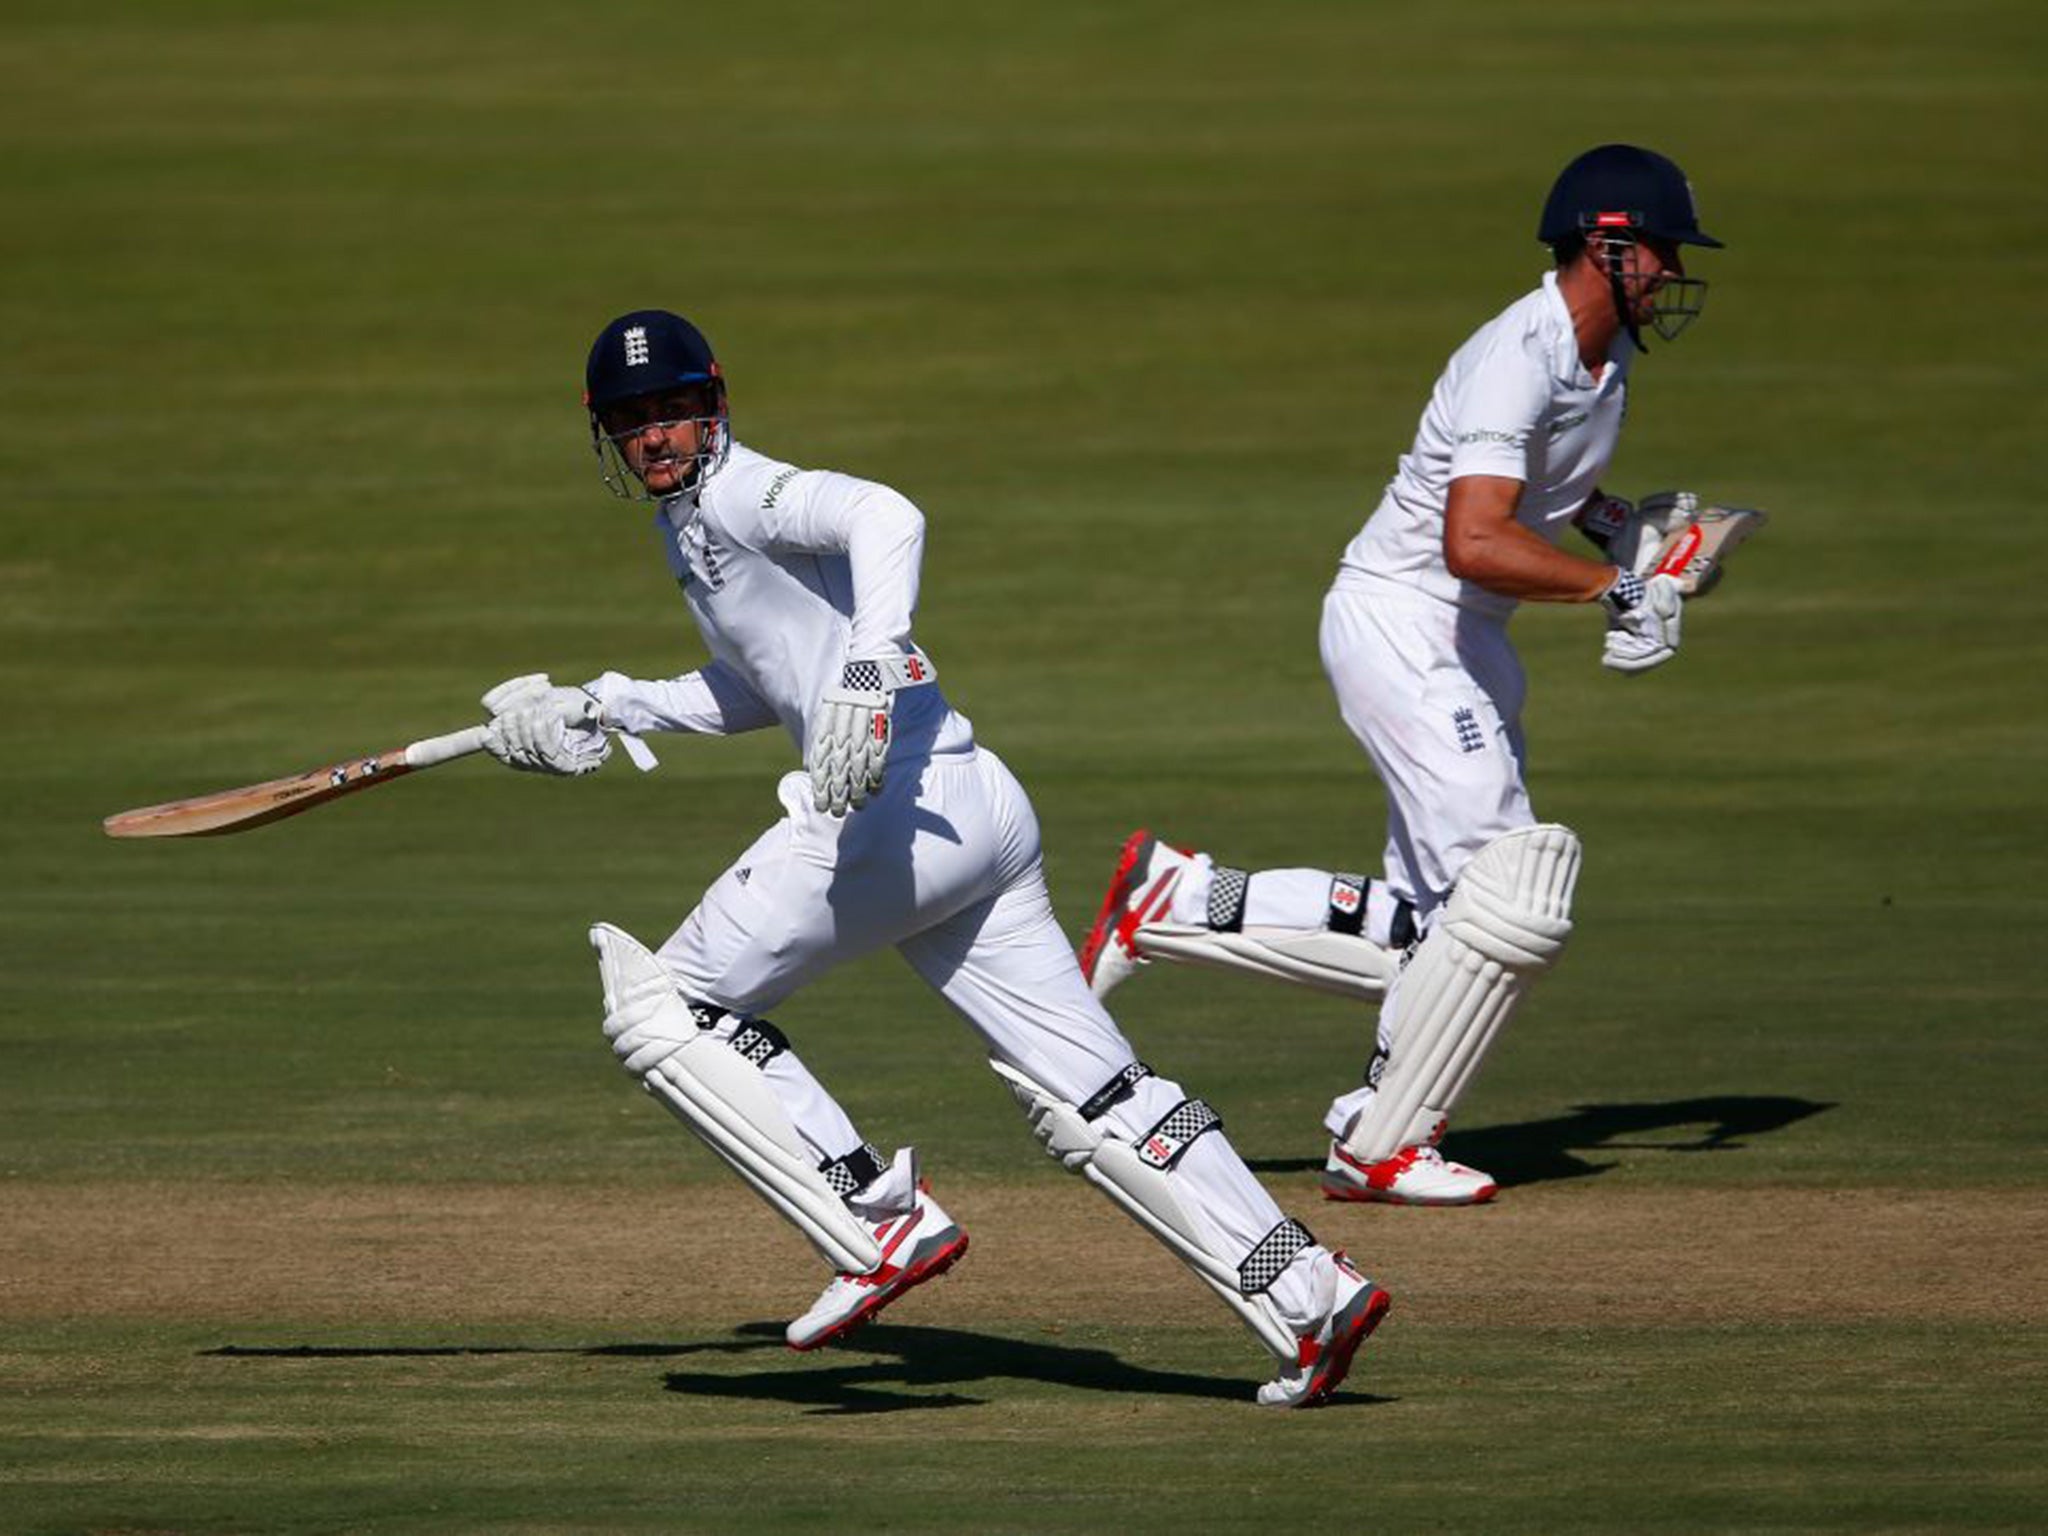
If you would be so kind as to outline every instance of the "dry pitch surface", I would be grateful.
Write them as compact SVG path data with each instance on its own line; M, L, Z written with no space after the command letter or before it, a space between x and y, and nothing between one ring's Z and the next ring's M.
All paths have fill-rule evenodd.
M744 1192L722 1188L640 1193L524 1186L298 1187L131 1183L0 1187L0 1220L13 1250L0 1280L0 1317L20 1321L87 1318L338 1326L574 1322L644 1336L649 1329L722 1333L745 1321L789 1316L806 1304L824 1276L802 1243ZM1328 1243L1345 1246L1397 1295L1396 1323L1512 1326L1917 1320L2032 1325L2048 1319L2048 1208L1996 1192L1518 1190L1488 1209L1444 1212L1310 1205L1299 1190L1281 1189ZM974 1252L947 1279L902 1303L891 1321L953 1327L1205 1321L1213 1304L1140 1233L1081 1189L961 1182L940 1191L973 1238Z

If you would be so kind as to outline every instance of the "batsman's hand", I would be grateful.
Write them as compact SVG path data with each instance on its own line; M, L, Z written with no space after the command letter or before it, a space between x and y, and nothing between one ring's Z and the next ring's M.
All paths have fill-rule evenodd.
M1670 575L1655 575L1645 581L1624 567L1599 600L1608 613L1608 629L1603 648L1602 666L1628 674L1650 670L1670 660L1680 643L1684 599L1680 582Z
M576 777L598 771L610 753L610 741L602 723L602 709L597 699L583 689L555 687L545 673L524 675L499 684L482 697L483 707L491 716L483 749L498 761L515 770Z
M822 691L805 763L812 779L815 809L839 818L860 807L881 788L892 729L894 690L883 687L881 668L872 660L846 662L839 685Z
M827 688L821 693L806 758L817 811L839 817L860 808L881 789L887 756L893 737L893 705L899 689L933 682L936 673L920 652L847 660L837 686Z

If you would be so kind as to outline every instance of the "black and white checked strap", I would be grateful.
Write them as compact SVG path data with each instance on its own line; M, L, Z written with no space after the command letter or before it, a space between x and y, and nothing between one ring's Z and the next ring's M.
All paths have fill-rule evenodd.
M1302 1249L1315 1245L1316 1240L1305 1225L1291 1217L1285 1219L1256 1244L1239 1267L1239 1288L1247 1296L1264 1294Z
M864 1144L852 1152L820 1164L819 1171L834 1194L843 1199L872 1183L885 1169L876 1147L871 1144Z
M1222 1118L1203 1099L1191 1098L1182 1101L1137 1142L1136 1149L1141 1162L1164 1173L1174 1168L1190 1146L1200 1135L1222 1127Z
M750 1019L742 1021L728 1042L735 1051L758 1069L764 1067L771 1059L789 1048L788 1038L777 1027L765 1020Z
M1250 875L1244 870L1219 865L1213 866L1207 905L1207 925L1212 931L1235 932L1242 930Z
M1646 593L1645 582L1632 571L1625 568L1618 568L1616 578L1599 599L1610 614L1619 616L1632 610L1644 600Z
M919 686L935 682L937 669L921 651L914 650L908 654L890 655L845 662L840 685L850 691L874 693Z

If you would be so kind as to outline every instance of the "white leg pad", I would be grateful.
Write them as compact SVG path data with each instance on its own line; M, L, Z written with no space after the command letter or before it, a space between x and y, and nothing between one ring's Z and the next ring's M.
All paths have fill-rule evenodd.
M1582 852L1577 835L1562 825L1541 824L1507 833L1480 850L1461 872L1449 899L1399 979L1391 1037L1372 1098L1342 1138L1345 1150L1363 1162L1378 1162L1412 1146L1431 1141L1476 1074L1496 1036L1535 979L1554 963L1571 930L1569 912Z
M812 1243L836 1270L867 1274L879 1266L883 1256L872 1234L823 1179L761 1070L721 1040L706 1034L656 957L623 930L603 923L591 929L591 941L598 954L607 1014L604 1030L629 1073Z
M1136 951L1146 959L1159 958L1278 980L1357 1000L1380 1001L1400 967L1400 954L1358 936L1327 931L1248 926L1240 932L1219 932L1203 926L1161 923L1140 925L1135 932Z
M1240 1319L1274 1356L1291 1364L1298 1359L1299 1340L1268 1296L1246 1294L1240 1287L1236 1267L1204 1243L1200 1228L1175 1193L1170 1175L1146 1164L1131 1144L1083 1119L1078 1109L1009 1065L992 1061L992 1069L1007 1082L1047 1151L1088 1180L1182 1260Z

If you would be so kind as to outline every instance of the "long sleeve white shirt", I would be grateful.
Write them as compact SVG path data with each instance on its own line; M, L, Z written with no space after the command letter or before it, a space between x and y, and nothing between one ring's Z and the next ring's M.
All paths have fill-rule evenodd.
M654 523L667 559L712 658L707 666L668 680L642 680L609 671L590 685L613 722L630 731L656 730L728 735L780 723L802 751L821 691L837 684L845 661L910 651L925 532L923 516L910 501L886 486L833 472L798 469L735 443L726 462L694 496L671 498L658 511ZM963 751L973 744L969 721L950 709L935 684L899 692L895 713L896 756L919 751Z

